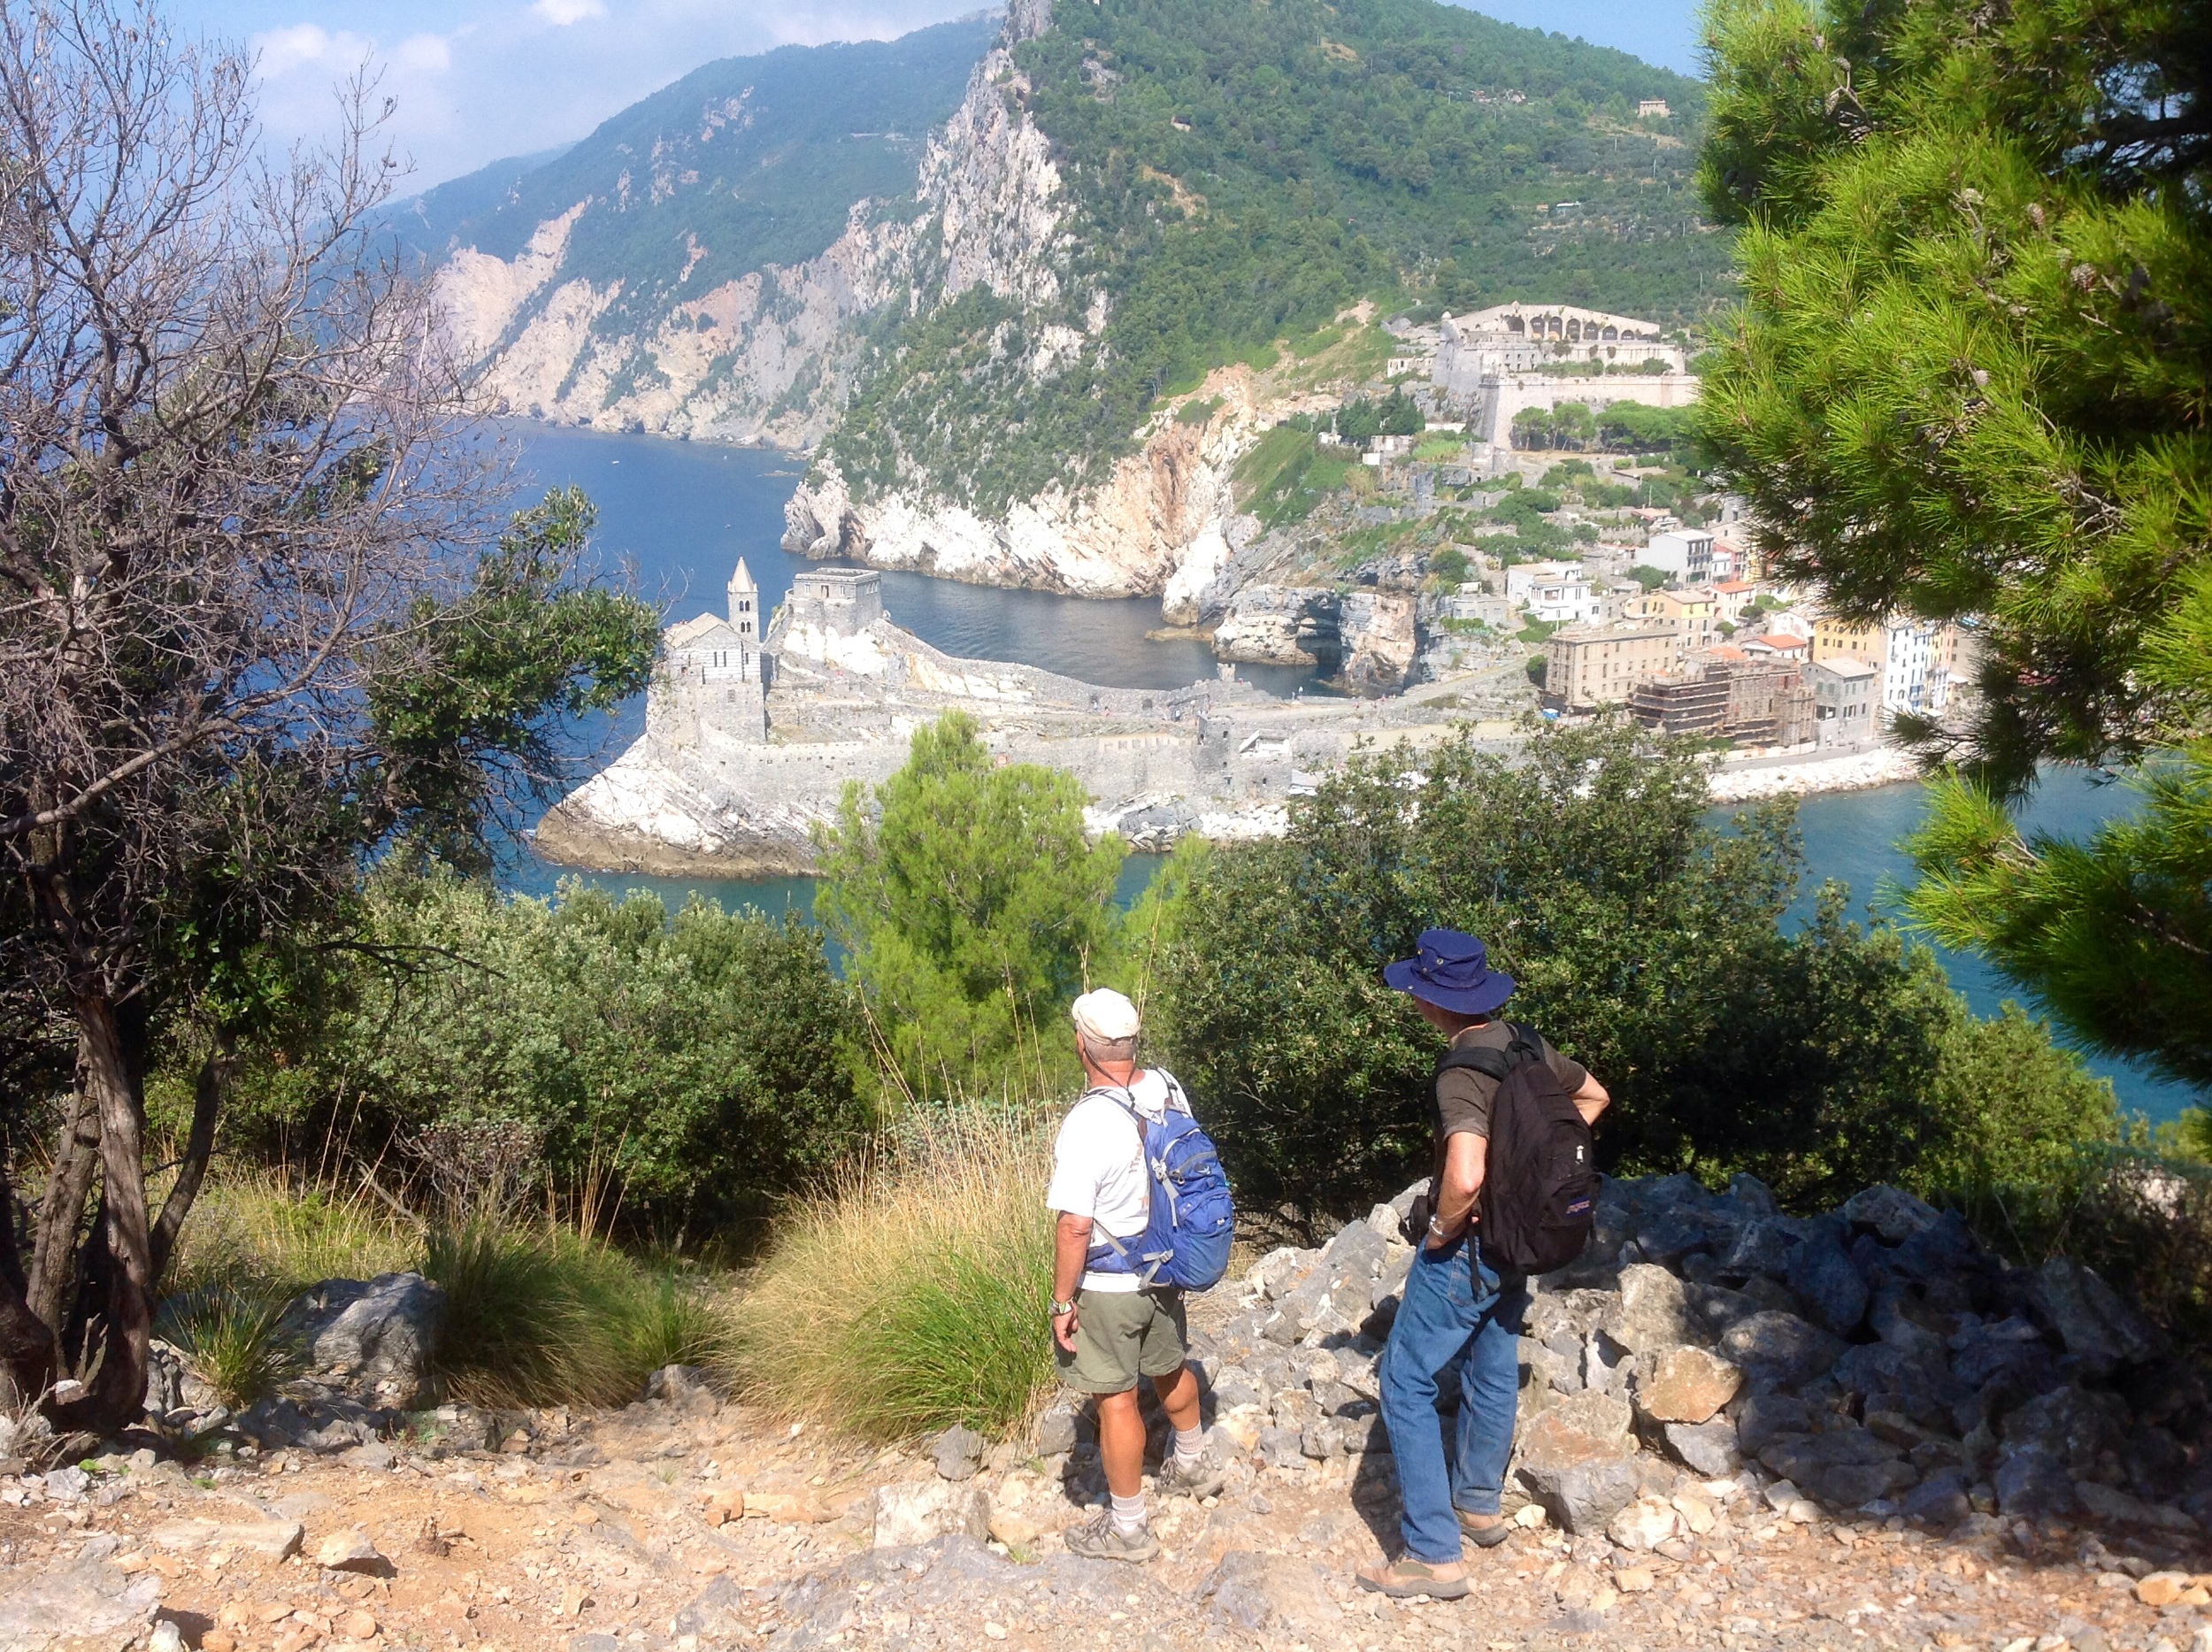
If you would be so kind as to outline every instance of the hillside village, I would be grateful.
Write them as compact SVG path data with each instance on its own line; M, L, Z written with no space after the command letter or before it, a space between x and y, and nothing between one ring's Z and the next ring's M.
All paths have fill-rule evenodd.
M1091 795L1088 826L1156 849L1187 834L1226 840L1280 833L1290 805L1363 742L1512 741L1531 711L1571 721L1616 706L1659 733L1720 740L1763 772L1720 797L1878 783L1905 772L1880 734L1898 715L1943 716L1967 667L1960 633L1913 621L1855 626L1756 565L1738 501L1712 493L1667 451L1698 381L1656 323L1568 307L1509 304L1430 328L1398 323L1380 377L1344 376L1257 433L1247 399L1233 498L1207 507L1227 519L1217 555L1195 549L1166 582L1163 615L1211 644L1221 674L1169 694L1113 689L1041 668L946 656L896 624L872 568L826 567L802 573L772 614L742 558L730 579L725 613L692 617L664 632L643 737L547 815L535 837L539 854L564 864L668 874L772 875L811 868L813 826L832 818L846 782L880 783L900 765L914 728L950 711L968 713L1005 761L1036 761L1076 775ZM1236 677L1240 663L1315 667L1340 693L1277 701ZM826 557L867 549L824 534L796 498L787 546ZM1162 416L1171 431L1216 423L1221 397L1201 397ZM1606 453L1608 436L1655 451Z
M1229 558L1196 600L1195 624L1224 660L1334 665L1345 688L1372 695L1519 663L1547 711L1569 718L1617 705L1657 731L1721 738L1740 748L1834 754L1871 749L1893 718L1954 713L1971 673L1971 637L1956 627L1902 619L1865 626L1824 611L1817 594L1772 577L1754 551L1740 499L1710 493L1663 449L1699 388L1685 348L1654 322L1565 306L1511 304L1428 325L1392 321L1390 357L1317 432L1307 475L1340 455L1342 489L1264 523L1291 493L1248 463ZM1370 433L1344 409L1379 408L1386 428ZM1295 414L1277 431L1296 436Z

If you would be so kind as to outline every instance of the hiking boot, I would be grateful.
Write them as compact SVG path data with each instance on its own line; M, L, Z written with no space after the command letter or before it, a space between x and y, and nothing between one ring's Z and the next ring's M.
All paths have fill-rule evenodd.
M1225 1471L1213 1465L1202 1456L1192 1466L1187 1467L1171 1453L1155 1476L1154 1489L1163 1496L1185 1496L1198 1499L1219 1494L1226 1481Z
M1513 1528L1511 1521L1502 1515L1479 1515L1463 1510L1455 1510L1463 1537L1482 1548L1494 1548L1506 1541Z
M1110 1510L1106 1510L1090 1522L1066 1529L1063 1538L1068 1552L1083 1557L1109 1559L1141 1564L1160 1554L1160 1544L1148 1525L1133 1534L1125 1534L1114 1525Z
M1399 1599L1424 1596L1440 1600L1455 1600L1466 1597L1471 1588L1463 1563L1428 1563L1407 1555L1395 1563L1365 1568L1356 1575L1359 1587Z

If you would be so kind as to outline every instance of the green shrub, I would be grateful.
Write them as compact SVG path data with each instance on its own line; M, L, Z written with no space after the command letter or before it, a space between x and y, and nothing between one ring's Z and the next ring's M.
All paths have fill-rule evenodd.
M734 1305L739 1366L749 1396L787 1414L831 1421L878 1439L910 1438L959 1422L1002 1435L1021 1426L1054 1377L1046 1310L1050 1291L1054 1221L1042 1202L1050 1171L1050 1133L1041 1120L969 1108L910 1119L904 1136L827 1195L790 1213L774 1249Z
M2112 1099L2023 1016L1976 1023L1925 949L1847 920L1843 892L1832 886L1809 926L1783 927L1802 864L1790 804L1750 810L1727 832L1712 825L1701 758L1616 722L1541 734L1511 761L1455 746L1360 757L1295 807L1284 841L1218 847L1185 867L1153 949L1154 1036L1202 1108L1248 1204L1288 1207L1305 1221L1363 1208L1418 1171L1428 1151L1426 1110L1434 1037L1379 973L1432 924L1481 934L1520 987L1509 1009L1588 1064L1616 1097L1599 1148L1624 1172L1755 1172L1793 1204L1829 1204L1873 1180L1930 1183L1978 1161L2031 1171L2040 1161L2023 1132L2069 1141L2112 1134Z
M864 1135L870 1115L855 1083L864 1042L856 996L830 971L819 934L802 924L694 901L672 917L653 895L621 899L570 882L554 902L503 896L485 883L392 871L373 880L365 894L373 958L347 964L334 992L338 1006L296 1043L242 1077L230 1119L234 1146L273 1158L334 1151L349 1162L382 1160L388 1180L426 1173L467 1203L515 1191L462 1187L476 1166L467 1152L426 1163L425 1143L509 1127L531 1140L518 1168L567 1195L593 1183L611 1183L633 1226L678 1237L763 1217L784 1193L828 1168Z
M815 911L849 952L897 1090L904 1098L1052 1094L1077 1077L1062 1018L1066 1005L1109 963L1119 930L1112 896L1125 849L1115 834L1090 842L1082 815L1087 795L1072 776L1033 764L997 765L970 717L956 711L915 732L910 761L874 792L870 810L857 784L848 785L834 827L817 829L821 872Z

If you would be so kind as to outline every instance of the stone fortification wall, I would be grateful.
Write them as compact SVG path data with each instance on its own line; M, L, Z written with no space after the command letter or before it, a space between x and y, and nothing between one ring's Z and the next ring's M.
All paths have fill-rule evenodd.
M687 699L680 711L657 684L644 735L613 765L551 810L536 834L539 853L557 862L664 875L778 876L812 869L814 826L833 819L846 784L878 785L904 763L914 729L953 708L976 716L987 745L1008 762L1040 763L1073 774L1094 800L1087 816L1094 831L1119 830L1138 848L1164 848L1187 832L1226 839L1281 831L1288 799L1311 788L1363 739L1403 735L1423 743L1454 733L1434 711L1401 702L1275 701L1237 680L1206 680L1173 690L1108 688L1028 665L951 657L880 618L855 631L824 628L787 610L772 630L766 738L756 734L750 707Z
M1525 409L1550 410L1564 403L1580 403L1595 409L1624 401L1663 408L1686 407L1696 400L1700 380L1690 373L1672 372L1656 375L1614 373L1587 379L1540 374L1487 374L1459 402L1467 411L1469 434L1476 440L1500 447L1510 446L1513 419Z

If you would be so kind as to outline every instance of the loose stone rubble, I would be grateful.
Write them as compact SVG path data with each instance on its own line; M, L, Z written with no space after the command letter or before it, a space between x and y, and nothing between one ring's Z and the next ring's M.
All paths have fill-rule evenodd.
M1748 1178L1717 1196L1680 1177L1604 1184L1594 1244L1571 1269L1534 1283L1522 1343L1522 1418L1509 1474L1513 1537L1472 1556L1473 1597L1451 1605L1389 1602L1351 1588L1356 1567L1395 1548L1398 1510L1388 1442L1377 1418L1376 1360L1413 1252L1395 1234L1408 1195L1314 1249L1279 1249L1191 1308L1212 1440L1229 1483L1203 1504L1154 1502L1163 1557L1140 1570L1067 1555L1059 1533L1104 1500L1090 1417L1056 1402L1025 1441L992 1442L966 1430L882 1451L726 1400L699 1371L669 1367L633 1406L609 1414L375 1406L373 1385L422 1381L432 1341L373 1372L364 1348L406 1346L401 1334L358 1337L282 1401L228 1418L175 1385L143 1429L66 1463L31 1428L0 1475L0 1648L32 1652L197 1646L206 1652L471 1647L595 1652L1021 1646L1517 1648L1573 1645L1935 1652L2212 1652L2212 1464L2201 1381L2101 1279L2069 1261L2013 1270L1985 1253L1959 1222L1894 1189L1869 1189L1833 1213L1790 1218ZM425 1304L422 1293L383 1281L311 1294L334 1320L369 1300ZM206 1425L196 1462L177 1462L177 1410Z

